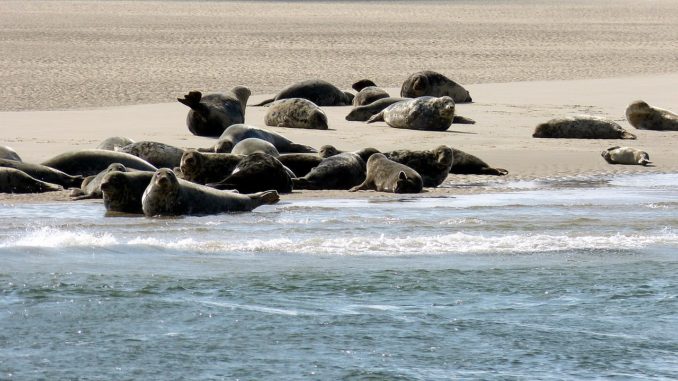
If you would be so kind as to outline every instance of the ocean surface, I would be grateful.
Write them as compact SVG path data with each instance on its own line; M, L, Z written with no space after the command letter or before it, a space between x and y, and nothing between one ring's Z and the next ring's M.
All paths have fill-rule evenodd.
M524 182L497 182L491 192L453 197L375 201L349 199L290 201L260 208L251 213L177 218L106 217L101 202L0 205L0 380L426 380L473 379L485 380L564 379L678 380L678 173Z

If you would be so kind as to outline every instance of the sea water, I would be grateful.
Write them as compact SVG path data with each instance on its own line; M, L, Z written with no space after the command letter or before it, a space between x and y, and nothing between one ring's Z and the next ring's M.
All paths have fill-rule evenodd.
M105 217L103 204L95 202L1 205L0 215L0 380L165 380L174 379L283 380L614 379L677 379L678 371L678 174L609 177L583 180L499 183L487 193L452 197L372 201L360 199L285 201L247 213L175 218Z

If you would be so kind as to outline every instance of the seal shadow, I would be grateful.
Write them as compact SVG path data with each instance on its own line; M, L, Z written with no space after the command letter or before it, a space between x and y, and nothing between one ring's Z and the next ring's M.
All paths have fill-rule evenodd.
M476 132L458 131L456 130L448 130L444 132L450 133L465 134L479 134Z

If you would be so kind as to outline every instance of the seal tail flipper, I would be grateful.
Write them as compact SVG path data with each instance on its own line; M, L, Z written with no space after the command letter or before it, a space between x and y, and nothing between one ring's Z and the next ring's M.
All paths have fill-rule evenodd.
M294 189L300 189L313 190L317 189L317 187L305 177L300 177L302 178L292 178L293 186Z
M259 205L269 204L273 204L277 203L280 199L278 192L274 190L265 191L256 193L249 195L250 198L259 202Z
M477 122L474 120L466 117L455 115L452 122L454 124L474 124Z
M293 153L316 153L319 151L314 148L306 145L301 144L291 143L289 146L288 152Z
M367 190L371 189L370 186L370 185L366 179L362 184L358 185L353 187L348 190L350 192L354 192L362 190Z
M633 134L626 131L624 131L624 133L622 135L622 139L635 139L637 138L636 135Z
M641 159L639 163L640 164L644 166L647 166L648 164L652 164L652 161L645 159Z
M480 172L480 174L486 175L503 176L508 174L509 173L506 169L486 167L487 168L483 168Z
M202 97L202 93L198 91L190 91L189 93L184 96L184 98L177 98L178 101L183 104L191 108L192 109L197 109L199 106Z
M379 112L379 113L374 115L367 120L366 123L372 123L380 121L384 121L384 115L383 111Z
M276 99L274 98L269 98L271 99L267 99L257 104L251 105L252 106L265 106L271 103Z

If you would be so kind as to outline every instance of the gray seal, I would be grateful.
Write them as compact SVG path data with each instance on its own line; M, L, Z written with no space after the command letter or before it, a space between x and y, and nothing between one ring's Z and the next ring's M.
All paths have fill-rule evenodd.
M387 107L367 120L367 123L373 123L379 121L384 121L388 125L395 128L434 131L445 131L450 127L454 118L455 110L455 103L452 98L445 96L437 98L435 97L424 96L395 103Z
M274 189L279 193L290 193L293 188L292 179L286 168L274 157L265 153L253 153L243 158L238 164L231 175L219 182L207 184L209 186L218 189L233 189L243 193L254 193L262 191Z
M302 177L308 174L311 170L319 165L322 160L320 156L314 154L302 153L289 153L287 154L282 154L276 158L287 168L289 168L294 173L294 177Z
M100 142L96 149L109 150L114 151L118 147L123 147L133 143L135 143L135 141L131 139L126 137L115 136L104 139L102 142Z
M140 171L126 172L113 171L106 174L102 179L100 185L105 208L110 213L120 213L143 214L142 205L142 197L145 190L148 186L155 172Z
M202 184L218 182L231 175L233 171L244 156L227 153L203 153L192 150L188 150L182 157L180 166L180 170L184 179L195 183Z
M176 98L179 102L187 106L191 109L188 114L186 120L189 131L193 134L199 136L203 136L216 137L220 136L227 127L233 124L244 123L245 113L247 101L251 93L247 87L241 86L236 86L227 93L211 94L203 96L201 92L197 91L191 91L182 98Z
M366 166L367 170L366 177L363 183L348 190L354 192L360 190L375 190L380 192L401 193L421 193L423 186L422 178L416 171L407 166L388 159L387 157L380 153L374 153L367 161Z
M117 163L113 163L103 171L96 175L87 177L82 183L80 188L72 188L70 195L73 200L94 199L99 199L103 197L101 187L101 183L105 175L113 171L124 172L128 170L121 164Z
M424 96L429 96L438 97L449 96L457 103L464 103L473 102L469 93L464 87L441 74L433 71L422 71L410 75L404 82L401 88L400 96L405 97L414 98Z
M241 155L248 155L254 153L265 153L274 157L278 157L280 155L278 151L274 145L267 141L257 138L248 138L239 142L233 147L232 154Z
M405 98L389 97L379 99L369 104L361 106L355 107L349 112L345 118L348 121L366 121L392 104L402 101L412 99L410 98ZM452 121L452 124L475 124L476 122L472 119L458 115L455 115Z
M653 107L643 101L639 100L631 103L627 108L625 114L628 121L632 126L638 129L649 130L672 131L678 131L678 115L668 110Z
M351 105L354 96L351 93L342 91L327 81L317 80L308 80L296 83L288 86L283 89L273 98L263 101L253 106L263 106L282 99L300 98L308 100L319 106L342 106Z
M97 149L85 149L83 150L73 151L60 154L42 163L42 165L48 166L73 175L89 176L98 174L105 169L111 164L115 163L119 163L128 168L146 171L154 171L158 169L146 161L133 155L121 152Z
M309 146L295 143L275 132L260 128L243 124L236 124L228 127L219 138L217 143L212 147L206 150L202 149L199 151L207 152L226 153L230 153L235 145L242 140L249 138L256 138L264 140L274 145L279 153L316 153L317 150Z
M353 99L352 103L353 107L366 105L374 102L380 99L391 97L385 90L381 88L376 86L371 80L364 79L357 82L352 85L352 88L358 92Z
M330 189L347 190L355 186L360 184L365 180L366 172L365 162L375 151L362 151L362 157L358 154L350 152L346 152L325 158L321 161L319 165L311 170L306 176L293 179L294 189L310 189L314 190L325 189Z
M293 128L328 130L328 122L327 117L323 111L315 104L308 100L300 98L291 98L289 99L283 99L273 102L265 114L264 121L267 126L286 127Z
M9 168L14 168L24 172L35 179L49 183L60 185L66 188L75 187L79 188L83 180L83 176L73 176L60 170L44 165L23 162L14 160L0 159L0 167Z
M454 157L452 149L444 145L442 145L432 150L415 151L407 150L397 150L384 153L385 157L396 162L407 166L413 169L421 176L424 187L436 187L443 183L447 177L452 167L454 161Z
M115 148L114 151L126 153L136 156L148 162L157 168L173 168L179 166L184 150L180 148L158 142L150 141L140 141L124 146Z
M501 176L509 174L506 169L490 167L486 162L475 156L454 148L452 148L453 158L454 158L450 173L457 174L467 174L490 175Z
M21 162L22 160L18 154L10 147L6 146L0 146L0 159L4 159L17 161Z
M164 168L156 171L142 197L142 210L146 216L204 215L231 212L251 211L257 207L266 204L273 204L279 202L279 196L277 192L272 190L249 195L245 195L219 190L201 185L179 180L171 170Z
M38 193L63 190L61 186L39 180L16 168L4 167L0 167L0 193Z
M574 117L560 118L552 119L547 122L539 124L535 129L532 137L539 138L560 138L583 139L636 139L636 136L626 131L617 123L613 121L599 117L589 116L576 116Z
M609 148L601 153L601 155L608 163L613 164L640 165L645 166L652 163L647 152L630 147L625 147L615 146Z

